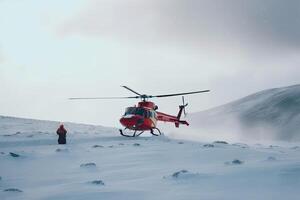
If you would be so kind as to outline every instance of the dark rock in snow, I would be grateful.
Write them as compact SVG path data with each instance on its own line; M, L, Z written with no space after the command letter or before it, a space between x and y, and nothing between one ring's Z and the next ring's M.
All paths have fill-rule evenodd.
M165 179L170 179L170 178L174 180L185 181L200 181L204 179L210 178L212 176L209 174L202 174L189 172L188 170L180 170L180 171L173 173L171 176L163 177Z
M111 145L107 147L112 148L115 146Z
M2 191L7 192L20 192L18 193L24 192L22 190L15 188L9 188Z
M236 165L243 164L243 161L241 161L237 159L236 159L232 161L232 164L238 164Z
M178 142L178 144L184 144L184 142Z
M140 146L140 144L138 143L134 143L133 146Z
M226 165L240 165L244 163L243 161L236 159L230 162L225 162Z
M120 146L123 146L125 144L123 143L119 143Z
M204 144L203 147L212 148L215 146L212 144Z
M229 144L225 141L216 141L213 143L218 144Z
M235 146L243 148L248 148L250 147L246 144L240 143L234 143L236 144L232 144L232 146Z
M80 167L96 167L96 164L94 163L83 163L85 164L81 164Z
M95 148L103 148L105 146L99 145L95 145L91 147Z
M176 172L172 174L172 177L177 178L181 175L189 172L186 170L182 170L177 172Z
M12 152L9 152L10 156L15 157L20 157L20 155Z
M93 180L95 181L91 181L90 183L96 185L105 185L105 183L101 180Z

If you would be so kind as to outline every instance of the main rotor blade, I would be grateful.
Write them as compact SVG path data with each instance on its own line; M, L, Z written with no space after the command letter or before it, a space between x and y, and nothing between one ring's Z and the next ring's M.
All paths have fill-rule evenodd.
M91 97L75 98L67 98L70 100L90 100L105 99L136 99L141 97L139 96L134 96L130 97Z
M141 94L133 90L126 86L120 86L122 87L140 96L141 96Z
M160 98L161 97L168 97L175 96L186 95L200 93L210 92L210 90L204 90L202 91L189 92L183 93L170 94L162 95L155 95L149 96L149 98L156 97Z

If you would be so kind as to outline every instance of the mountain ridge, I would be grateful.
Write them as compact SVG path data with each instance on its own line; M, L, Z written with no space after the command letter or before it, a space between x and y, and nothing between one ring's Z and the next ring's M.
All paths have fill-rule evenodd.
M192 127L197 128L202 127L210 129L221 129L223 128L227 130L240 131L240 134L251 138L251 135L256 136L252 138L270 138L277 140L300 140L300 84L279 88L274 88L265 90L255 93L221 106L200 112L190 114L189 119L191 122Z

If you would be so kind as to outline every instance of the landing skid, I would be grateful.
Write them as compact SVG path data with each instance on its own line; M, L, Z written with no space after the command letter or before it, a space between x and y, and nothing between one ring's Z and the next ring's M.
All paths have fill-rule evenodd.
M120 134L125 137L137 137L141 135L143 132L144 134L144 131L140 131L140 132L136 130L134 131L133 135L124 134L123 130L121 129L119 129ZM150 130L150 133L155 136L159 136L163 134L161 132L158 128L154 128ZM155 130L157 130L159 134L155 134L154 131ZM124 132L126 129L125 127Z
M150 133L155 136L159 136L163 134L161 132L158 128L154 128L150 130ZM157 130L159 134L155 134L153 131L153 130Z

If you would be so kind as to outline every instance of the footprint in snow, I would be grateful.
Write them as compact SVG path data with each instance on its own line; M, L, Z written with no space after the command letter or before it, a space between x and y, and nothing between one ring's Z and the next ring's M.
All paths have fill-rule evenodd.
M279 146L275 145L270 145L269 148L271 149L275 148L279 148Z
M91 162L92 163L85 163L80 165L81 168L95 168L96 166L96 164Z
M210 148L216 147L212 144L204 144L203 147Z
M24 192L22 190L15 188L9 188L2 191L7 192L15 192L19 193Z
M65 153L70 151L67 149L62 149L58 148L57 150L56 148L56 152L64 152Z
M225 162L225 165L240 165L244 163L244 162L238 159L234 159L236 160L230 161Z
M235 143L233 144L232 145L232 146L236 146L242 148L248 148L250 147L246 144L242 143Z
M200 180L205 178L209 178L210 176L209 174L205 174L195 173L190 172L187 170L182 170L175 172L171 175L166 177L162 177L165 179L180 180Z
M87 183L100 186L104 186L106 184L101 180L95 180Z
M21 134L21 132L17 132L13 134L4 134L3 136L5 137L16 136Z
M91 147L95 148L103 148L105 146L99 145L95 145Z

